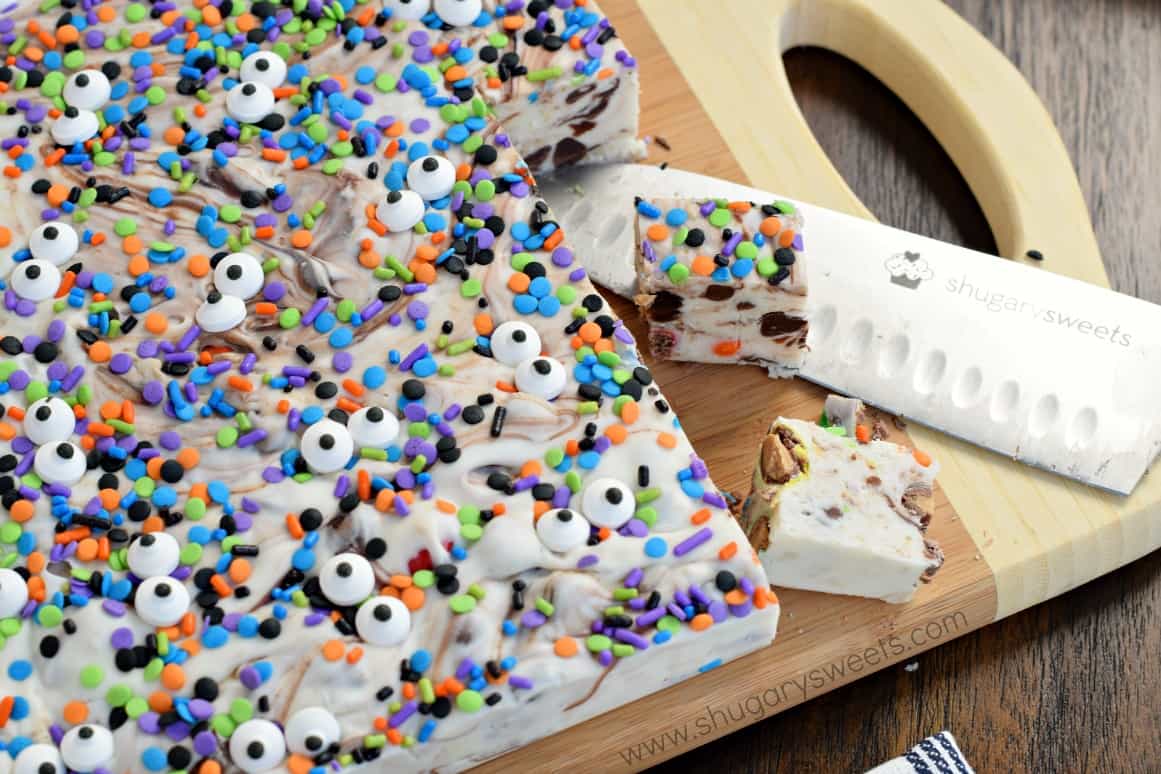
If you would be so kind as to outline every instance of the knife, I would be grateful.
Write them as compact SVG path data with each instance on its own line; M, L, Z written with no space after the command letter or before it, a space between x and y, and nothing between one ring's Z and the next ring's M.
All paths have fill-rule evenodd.
M539 187L595 282L630 299L635 291L634 197L681 196L767 202L780 199L792 202L803 213L810 312L807 358L799 377L1026 463L1120 494L1130 493L1161 450L1161 333L1161 306L1024 265L713 177L649 165L621 164L568 169L539 181Z

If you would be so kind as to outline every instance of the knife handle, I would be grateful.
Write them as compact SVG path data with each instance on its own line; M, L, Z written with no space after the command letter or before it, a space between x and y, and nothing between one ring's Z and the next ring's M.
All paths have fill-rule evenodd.
M1043 103L1013 64L974 28L939 0L743 0L686 4L680 13L673 13L672 0L641 0L642 8L755 185L863 217L872 217L831 163L800 112L780 57L789 48L807 45L827 48L860 64L895 92L935 135L965 177L989 222L1001 255L1016 258L1035 248L1047 257L1044 268L1096 284L1108 284L1086 206L1067 151Z

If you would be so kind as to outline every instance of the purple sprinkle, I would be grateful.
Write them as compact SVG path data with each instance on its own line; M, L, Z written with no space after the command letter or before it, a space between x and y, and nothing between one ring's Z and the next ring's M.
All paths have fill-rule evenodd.
M132 630L126 627L120 627L113 632L110 639L111 645L115 648L122 649L132 647L134 639Z
M645 638L627 629L619 629L613 634L613 638L621 642L627 643L633 646L639 650L647 649L649 644Z
M599 561L599 557L594 554L586 554L579 559L577 563L577 569L584 569L596 565Z
M638 628L646 628L653 625L663 617L666 613L665 608L659 606L642 614L635 619L634 625Z
M739 587L748 597L753 595L755 588L751 580L744 577L739 580Z
M611 650L603 650L598 656L598 662L603 666L607 667L611 665L614 659Z
M353 359L351 353L341 351L334 354L332 361L332 366L337 372L342 373L349 371L353 364Z
M547 619L542 613L537 610L529 610L524 613L521 618L521 625L528 629L536 628L546 623Z
M672 553L676 556L683 556L711 539L713 532L711 528L704 527L692 535L679 543L674 548Z
M242 669L239 675L241 682L250 690L254 690L260 686L262 682L261 676L257 669L251 666L247 666Z
M137 724L142 731L149 734L157 734L161 730L158 713L151 711L147 711L138 717Z
M720 623L728 618L728 609L725 603L720 600L715 600L709 604L707 611L715 623Z
M413 700L403 705L398 712L393 715L388 722L389 728L396 728L401 725L417 711L418 704Z
M665 609L672 615L681 621L685 621L687 617L683 609L674 603L669 603Z
M263 293L265 299L272 302L280 300L286 294L286 287L282 282L274 281L265 286Z
M194 737L194 749L201 757L209 757L217 753L218 744L215 735L209 731L202 731ZM192 713L193 700L191 701L190 705Z
M180 435L173 431L163 431L158 438L159 442L164 449L172 451L180 448L182 441Z
M644 574L641 568L635 568L630 571L623 581L622 585L627 588L636 588L642 579Z
M563 246L555 249L552 254L551 259L553 264L559 267L565 268L571 265L573 261L573 254L571 250Z
M510 675L508 682L511 687L517 689L530 690L533 686L533 682L528 678L522 676Z

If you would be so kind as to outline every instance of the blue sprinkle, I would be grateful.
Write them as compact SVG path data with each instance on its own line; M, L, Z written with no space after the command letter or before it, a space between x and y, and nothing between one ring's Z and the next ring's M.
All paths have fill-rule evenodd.
M518 628L514 622L510 620L505 620L502 625L502 633L506 636L513 636L518 632Z
M704 488L698 481L691 479L680 482L681 490L687 495L692 498L700 498L704 493Z
M538 302L533 296L526 294L520 294L515 297L513 304L514 308L520 313L525 315L533 313L538 307Z
M13 661L9 666L8 671L8 676L12 679L18 681L22 681L26 679L32 674L33 668L32 664L26 660L21 659Z
M362 380L365 387L372 389L376 389L380 387L385 383L386 377L386 370L379 366L371 366L364 371Z
M206 648L215 649L222 647L228 642L229 636L229 632L222 626L217 625L208 627L202 635L202 643Z
M581 453L577 458L577 463L581 468L590 470L595 468L599 464L600 458L600 454L593 450L589 450Z
M304 572L309 570L314 566L315 560L314 552L306 548L302 548L295 551L292 557L292 566L296 569Z
M670 631L657 631L652 639L652 643L659 645L669 641L672 635Z
M753 269L753 261L750 259L738 259L731 265L730 270L732 275L739 278L743 278L749 274Z
M543 316L548 317L555 316L559 311L561 307L559 299L554 296L547 296L539 301L537 308L539 313Z
M98 292L106 294L111 293L114 287L113 277L106 273L98 273L93 276L91 285L92 289Z
M410 661L411 668L420 673L424 672L430 667L432 660L430 653L422 649L418 649L412 655Z
M649 539L645 542L644 549L646 555L652 558L659 558L665 556L668 550L668 546L665 540L662 538L654 536Z
M430 357L423 357L414 364L411 370L416 376L423 377L431 376L439 369L434 359Z
M172 202L173 196L169 190L159 187L151 190L148 195L148 200L151 205L159 208L168 206Z
M168 767L167 755L163 750L157 747L150 747L142 753L142 764L150 771L165 771Z
M528 291L531 295L539 299L543 298L552 292L552 284L546 277L540 276L531 280Z
M523 241L527 239L531 236L531 228L527 223L521 222L516 222L510 229L512 238L518 241Z
M711 670L721 665L724 661L720 658L716 658L699 667L697 672L703 673Z
M667 225L675 227L680 226L686 222L688 216L685 210L678 208L670 209L666 216L665 221Z
M238 621L237 630L241 636L248 638L254 637L258 634L259 622L256 617L249 615L245 615Z
M302 421L308 425L313 424L323 418L324 412L322 408L318 406L310 406L303 410L301 416Z
M223 482L216 480L209 482L207 489L210 498L216 503L221 504L227 502L229 498L229 487Z

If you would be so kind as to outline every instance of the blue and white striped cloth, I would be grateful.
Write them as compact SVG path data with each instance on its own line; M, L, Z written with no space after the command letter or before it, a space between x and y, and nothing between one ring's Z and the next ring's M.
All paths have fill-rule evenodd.
M865 774L974 774L974 771L967 762L950 731L943 731L921 741L902 756L893 759L870 770Z

